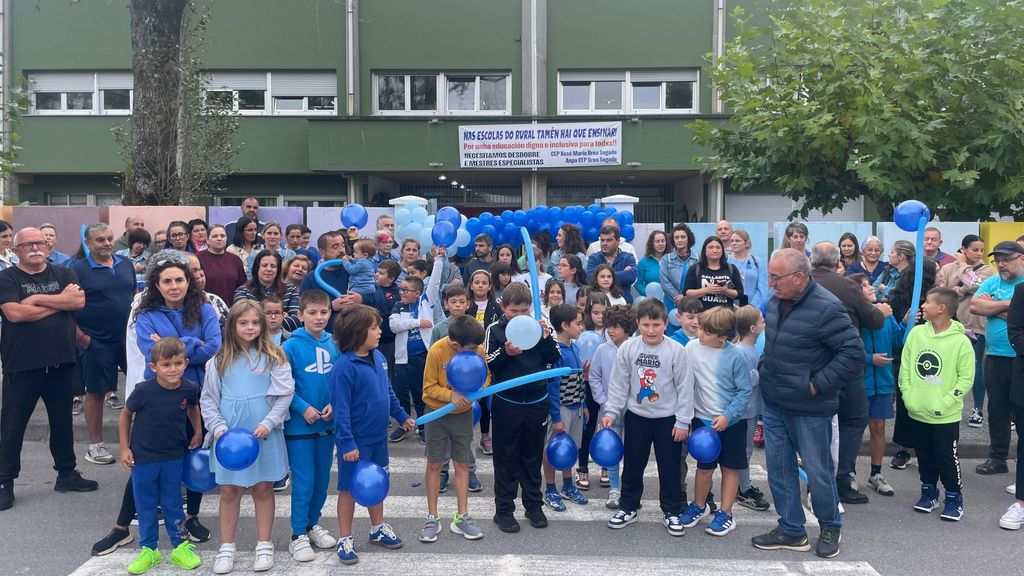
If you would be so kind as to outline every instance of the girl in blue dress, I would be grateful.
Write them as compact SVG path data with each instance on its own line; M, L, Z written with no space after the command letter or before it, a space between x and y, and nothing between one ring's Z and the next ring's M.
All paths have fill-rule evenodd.
M252 465L240 471L229 471L216 460L215 450L211 450L211 468L220 487L220 524L222 544L215 560L214 573L225 574L234 569L235 537L242 495L247 488L251 489L254 503L257 528L254 571L267 571L274 565L274 551L271 534L275 510L273 483L288 474L288 463L282 423L288 418L294 388L290 367L282 349L271 341L266 318L260 305L252 300L236 301L230 310L226 321L222 347L208 364L201 402L203 417L215 441L230 428L249 429L260 442L259 456Z

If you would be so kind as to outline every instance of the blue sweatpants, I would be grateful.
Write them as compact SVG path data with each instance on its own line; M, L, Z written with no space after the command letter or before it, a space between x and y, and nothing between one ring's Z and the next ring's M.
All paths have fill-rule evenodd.
M156 550L158 545L159 529L157 514L158 505L163 511L166 529L172 548L177 547L186 537L184 525L185 520L182 505L181 491L183 458L142 464L137 463L132 470L131 478L139 525L139 546Z
M292 535L302 535L319 522L322 508L326 500L333 460L334 444L333 434L329 433L317 437L292 439L286 437L286 444L292 477L291 516Z

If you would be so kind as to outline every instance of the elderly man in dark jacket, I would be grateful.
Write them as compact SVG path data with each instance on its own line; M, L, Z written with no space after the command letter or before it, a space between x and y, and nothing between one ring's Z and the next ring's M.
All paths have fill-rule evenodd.
M767 307L765 348L760 374L760 384L765 404L763 412L769 484L779 516L778 528L752 539L755 547L768 550L786 549L808 551L810 546L805 529L805 517L801 504L797 456L801 456L811 494L813 511L822 529L816 548L816 555L832 558L839 553L841 519L831 451L832 420L839 408L839 398L844 386L861 381L865 363L863 343L841 302L811 278L810 263L804 254L794 249L781 249L774 254L768 265L769 284L775 291Z

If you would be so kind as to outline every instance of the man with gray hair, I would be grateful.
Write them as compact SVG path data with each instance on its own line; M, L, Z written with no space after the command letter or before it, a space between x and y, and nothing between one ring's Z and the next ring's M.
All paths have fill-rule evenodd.
M802 251L788 248L775 251L768 265L768 280L775 293L767 305L764 359L760 371L760 383L765 405L763 411L765 442L769 483L779 518L778 527L768 533L752 538L753 545L759 549L810 551L810 545L805 528L806 519L801 503L797 455L801 457L808 481L813 510L822 529L815 554L829 558L838 556L842 521L831 454L832 420L838 411L840 394L847 385L859 385L865 363L863 342L841 302L812 278L810 262Z
M78 353L86 392L84 410L90 444L85 459L94 464L113 464L116 460L103 441L102 426L104 400L108 391L116 394L118 369L126 370L124 327L127 323L136 286L134 266L130 259L114 254L114 236L110 227L102 222L86 226L83 256L71 266L86 297L85 307L75 313ZM118 401L114 406L124 406Z

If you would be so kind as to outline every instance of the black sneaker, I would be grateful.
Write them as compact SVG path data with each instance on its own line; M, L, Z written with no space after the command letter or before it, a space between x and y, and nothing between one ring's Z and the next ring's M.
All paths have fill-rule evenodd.
M837 492L841 502L849 504L867 504L869 500L868 496L858 491L853 487L850 476L843 478L837 478Z
M185 521L185 528L188 533L188 538L191 542L200 543L209 541L211 537L211 532L199 521L198 516L193 516L193 517Z
M816 546L815 553L818 556L824 558L833 558L839 554L841 537L840 529L836 528L822 528L820 536Z
M13 485L13 481L6 481L0 484L0 510L6 510L12 508L14 500Z
M493 518L493 522L498 525L500 531L507 533L516 533L520 531L520 526L517 520L510 514L496 514Z
M769 509L770 505L764 497L763 493L756 486L751 486L747 491L738 491L737 496L737 503L750 509L757 511L765 511Z
M543 511L539 508L534 510L527 510L525 514L530 523L531 527L539 529L546 528L548 525L548 521Z
M113 552L120 547L131 543L135 539L129 529L121 529L114 527L108 535L93 545L90 553L94 556L102 556Z
M59 475L54 485L54 490L61 493L70 492L88 492L97 490L98 486L98 482L90 480L84 479L78 470L73 470L63 475Z
M273 483L273 492L280 492L286 490L290 484L290 472L282 479Z
M718 508L717 504L715 502L714 492L709 491L705 504L708 506L710 515L713 515L717 512Z
M416 433L420 443L425 446L427 444L425 436L425 431L423 428L419 428Z
M442 470L440 474L439 493L446 493L449 480L449 473Z
M908 451L900 449L893 457L890 463L890 467L894 469L900 469L898 470L906 469L912 457L912 456Z
M993 458L989 458L981 464L977 465L976 470L977 474L982 475L990 475L1006 473L1008 472L1008 467L1006 462L1007 461Z
M805 552L811 549L807 536L793 537L785 535L778 527L768 533L751 538L754 547L764 550L788 550Z
M405 429L398 425L392 432L388 438L389 442L396 443L402 441L406 437L408 433Z

